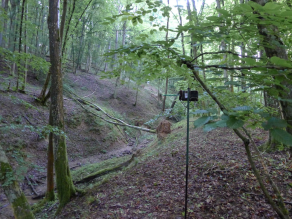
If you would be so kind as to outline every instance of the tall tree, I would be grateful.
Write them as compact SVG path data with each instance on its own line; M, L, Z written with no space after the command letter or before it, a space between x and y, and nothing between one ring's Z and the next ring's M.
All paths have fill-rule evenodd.
M50 116L51 120L53 126L58 127L59 131L64 131L64 121L63 98L63 86L61 69L60 52L60 47L61 43L58 25L58 0L49 0L49 16L48 20L49 34L50 56L51 68L51 87L50 91L51 95ZM54 154L55 168L57 188L59 200L59 209L61 209L65 204L69 202L71 197L75 195L76 190L73 184L68 163L66 144L65 137L63 134L52 133L52 142L54 150Z

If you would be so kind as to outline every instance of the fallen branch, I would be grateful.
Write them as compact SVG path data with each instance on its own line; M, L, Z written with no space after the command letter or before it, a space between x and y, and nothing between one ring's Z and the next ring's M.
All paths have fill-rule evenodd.
M125 126L143 131L149 132L152 133L156 133L156 130L152 130L150 129L144 128L137 126L131 125L127 123L122 120L116 118L110 115L103 110L103 109L96 105L80 97L68 89L67 90L64 86L64 89L68 92L72 99L76 101L82 108L94 115L98 117L106 122L116 125L123 126ZM105 116L109 118L110 119L106 119L100 115L90 110L84 106L84 105L88 106L93 109L97 111L102 112Z
M29 178L30 177L25 176L27 177L25 177L33 192L38 196L39 195L38 192L37 193L33 186Z

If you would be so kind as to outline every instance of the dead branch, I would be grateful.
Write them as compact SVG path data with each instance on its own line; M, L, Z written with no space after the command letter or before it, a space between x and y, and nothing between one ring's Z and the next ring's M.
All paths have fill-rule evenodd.
M67 89L64 87L71 97L74 100L84 109L88 112L94 115L107 122L112 124L121 126L125 126L143 131L149 132L152 133L156 133L156 130L152 130L150 129L144 128L137 126L131 125L127 123L122 120L116 118L110 115L103 110L103 109L96 105L80 97L68 89ZM85 107L84 105L85 105L96 111L102 112L105 116L109 118L110 119L106 119L95 112L92 111Z
M34 193L38 196L39 195L38 192L37 193L33 186L28 176L25 177L28 183L28 186L29 184L31 188Z

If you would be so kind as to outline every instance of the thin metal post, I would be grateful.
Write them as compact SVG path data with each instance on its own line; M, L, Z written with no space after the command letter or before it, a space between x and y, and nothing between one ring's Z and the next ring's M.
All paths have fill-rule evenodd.
M190 92L190 88L188 88L187 106L187 137L186 154L186 177L185 194L185 219L187 218L187 210L188 194L188 171L189 155L189 100Z

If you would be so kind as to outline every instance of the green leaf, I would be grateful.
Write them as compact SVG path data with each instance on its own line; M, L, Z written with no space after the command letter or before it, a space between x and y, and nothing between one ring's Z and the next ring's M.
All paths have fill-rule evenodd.
M207 109L208 112L212 114L216 114L217 113L217 109L213 108L211 108Z
M134 17L132 20L132 23L135 27L137 24L137 17Z
M236 129L242 127L244 124L245 123L241 120L235 118L237 117L233 116L229 116L229 118L226 122L227 127L229 128Z
M227 125L226 124L226 120L220 120L216 122L216 126L219 127L226 127Z
M292 146L292 135L281 129L272 129L271 132L272 137L276 140L283 143L283 144L287 145Z
M248 12L252 12L253 11L251 7L249 5L245 4L241 4L237 6L243 11Z
M224 114L221 116L221 119L227 121L229 118L230 117Z
M290 102L291 104L292 100L292 99L284 99L278 98L279 101Z
M190 112L190 114L195 114L196 115L197 114L210 113L206 110L197 110L194 112Z
M289 68L292 68L292 66L288 61L275 56L274 56L270 59L273 64Z
M206 124L203 129L203 131L208 132L213 130L217 128L217 127L216 123L209 123L211 124Z
M282 17L291 17L292 15L291 11L289 10L287 11L285 11L280 14Z
M285 128L287 127L287 123L286 121L275 117L271 117L267 122L262 123L262 125L265 130L269 130L275 128Z
M267 10L268 12L271 11L275 11L279 10L282 6L274 2L270 2L266 3L263 7L263 9Z
M232 108L232 110L239 111L250 111L252 108L249 106L237 106L239 107Z
M143 24L143 19L142 21L141 17L138 17L138 19L139 23Z
M218 21L221 19L219 17L215 16L210 16L206 18L207 20L214 21Z
M202 126L209 122L212 118L212 116L204 116L200 118L195 121L194 120L194 124L195 128L201 127Z
M251 58L244 58L243 60L249 65L256 65L257 63L255 59Z
M241 84L239 82L235 81L227 81L226 80L225 85L232 85L237 86L241 86Z
M230 16L229 12L223 9L215 9L225 17L230 17Z

